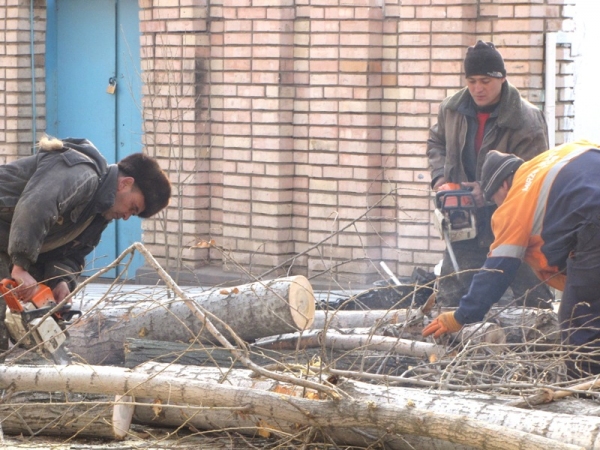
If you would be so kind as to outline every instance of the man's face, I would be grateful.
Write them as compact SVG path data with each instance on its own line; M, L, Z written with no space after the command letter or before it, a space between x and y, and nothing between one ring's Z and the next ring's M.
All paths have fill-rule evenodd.
M131 177L118 177L117 190L114 203L111 208L103 213L104 218L107 220L121 219L126 220L133 215L137 215L145 210L145 200L142 193L134 184L134 179Z
M506 179L500 187L492 196L492 200L497 206L501 206L504 202L508 194L510 187L509 183Z
M467 77L467 83L468 89L473 99L478 107L483 107L495 104L499 102L501 95L502 84L503 84L506 78L495 78L487 76L475 75L473 76Z

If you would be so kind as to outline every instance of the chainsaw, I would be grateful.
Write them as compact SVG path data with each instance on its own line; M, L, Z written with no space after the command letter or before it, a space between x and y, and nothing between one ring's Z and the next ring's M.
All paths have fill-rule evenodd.
M65 327L74 316L81 316L81 311L72 310L70 304L66 304L60 309L45 319L42 318L57 306L51 289L43 284L39 284L31 302L21 301L15 294L14 290L18 285L13 279L3 279L0 283L0 293L4 298L7 306L5 320L5 324L12 341L27 349L35 348L42 356L50 355L57 364L64 365L70 363L70 357L65 347L66 335Z
M474 239L477 233L477 225L475 209L475 200L470 190L463 189L460 184L454 183L446 183L440 187L435 197L435 201L434 220L436 228L446 243L447 249L455 271L459 273L459 266L452 247L452 243L463 240Z

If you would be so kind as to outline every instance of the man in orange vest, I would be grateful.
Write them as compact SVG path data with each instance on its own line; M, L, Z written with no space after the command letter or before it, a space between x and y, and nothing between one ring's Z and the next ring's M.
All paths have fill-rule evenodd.
M422 331L424 336L457 332L466 324L481 321L494 303L498 301L513 279L522 261L528 263L540 279L563 293L558 314L564 343L574 346L569 365L572 374L579 376L590 373L600 374L600 175L600 147L584 140L560 146L547 151L527 162L513 155L492 151L487 155L483 168L484 175L482 189L486 200L493 200L499 206L492 218L492 228L495 238L483 268L474 277L468 293L462 297L457 311L441 314Z

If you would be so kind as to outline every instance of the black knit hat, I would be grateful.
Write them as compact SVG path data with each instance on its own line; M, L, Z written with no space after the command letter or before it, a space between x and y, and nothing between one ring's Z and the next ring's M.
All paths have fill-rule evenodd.
M145 218L153 216L168 205L171 195L171 185L167 176L160 167L156 160L142 153L134 153L124 158L117 163L119 171L126 175L134 178L134 183L141 191L144 197L145 209L137 215L140 217Z
M501 55L495 47L493 43L479 40L476 45L468 48L464 63L466 77L477 75L482 75L497 78L505 78L506 72L503 59Z
M484 196L487 201L491 201L492 197L508 177L516 172L517 170L524 162L521 158L511 154L507 154L494 150L490 150L486 156L482 169L481 186Z

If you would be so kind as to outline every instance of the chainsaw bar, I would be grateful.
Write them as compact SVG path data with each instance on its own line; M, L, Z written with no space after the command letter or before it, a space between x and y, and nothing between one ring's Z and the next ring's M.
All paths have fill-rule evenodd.
M460 271L459 267L454 251L453 252L452 242L450 239L449 233L448 229L444 228L443 232L446 243L447 250L451 260L455 272L459 272Z
M71 355L66 349L64 345L62 345L54 351L51 355L57 365L69 365L71 362Z

